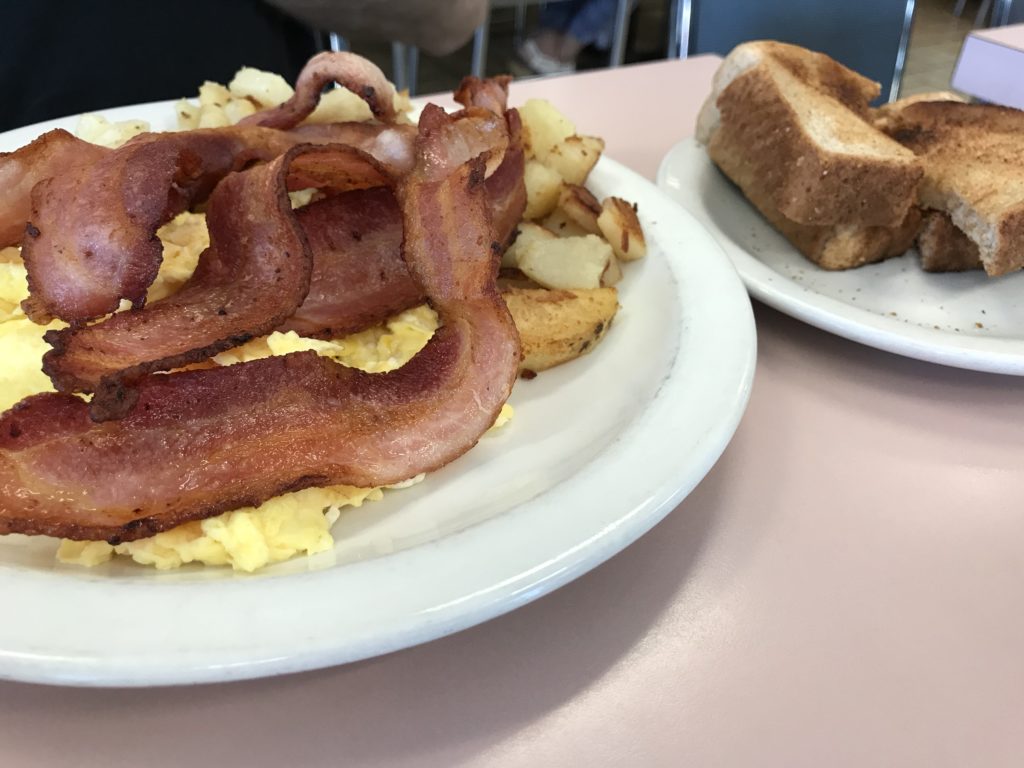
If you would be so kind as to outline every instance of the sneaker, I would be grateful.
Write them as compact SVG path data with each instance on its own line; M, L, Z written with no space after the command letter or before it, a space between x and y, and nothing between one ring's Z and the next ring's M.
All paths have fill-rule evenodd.
M518 48L518 54L526 65L530 67L535 73L543 75L565 74L574 72L576 68L575 62L564 62L542 52L534 39L528 39Z

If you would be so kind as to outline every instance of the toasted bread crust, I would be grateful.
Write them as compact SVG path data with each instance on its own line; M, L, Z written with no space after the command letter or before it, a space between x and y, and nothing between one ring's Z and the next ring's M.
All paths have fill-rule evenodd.
M768 59L733 79L717 100L720 122L707 144L713 159L729 154L750 167L750 172L771 195L773 206L790 221L808 225L899 226L911 207L922 171L915 155L887 138L833 98L798 80L787 68Z
M957 93L950 91L937 91L917 94L884 104L871 111L870 121L875 127L884 132L888 132L897 126L900 114L910 105L922 102L934 101L938 102L945 101L964 103L965 99Z
M746 45L759 45L765 53L787 69L797 78L817 90L827 94L860 116L867 118L870 114L870 102L880 95L881 85L842 65L827 55L790 44L773 41L756 41Z
M937 272L963 271L982 268L978 247L964 233L955 226L947 214L937 211L927 211L924 217L924 222L917 239L917 245L924 271Z
M1024 268L1024 112L1010 108L944 101L913 103L901 110L886 127L888 133L921 157L925 173L920 189L920 199L924 206L949 213L953 224L977 245L983 266L989 275L998 275Z
M798 79L835 99L857 114L868 120L871 116L869 103L881 93L879 84L840 64L829 56L790 44L767 40L745 42L732 50L724 60L714 76L713 89L705 103L698 118L696 134L699 141L706 144L718 126L720 116L717 106L718 97L738 75L768 59L787 69Z
M721 152L712 144L708 148L712 158L727 177L731 179L773 227L789 240L803 255L823 269L834 270L850 269L903 254L912 244L921 223L920 211L915 207L910 208L903 222L897 227L865 227L838 225L809 225L793 222L782 214L775 205L769 190L750 164L742 161L733 153Z

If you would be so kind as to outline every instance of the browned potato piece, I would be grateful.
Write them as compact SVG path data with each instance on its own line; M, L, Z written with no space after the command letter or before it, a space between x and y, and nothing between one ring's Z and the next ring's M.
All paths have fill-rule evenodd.
M564 184L559 198L558 207L566 216L570 220L588 233L597 235L601 234L597 222L597 217L602 213L602 205L594 195L584 188L574 184Z
M556 290L511 288L502 294L519 331L524 355L521 371L540 371L573 359L591 350L604 336L618 309L617 291L613 288L600 288L589 290Z
M540 221L541 225L559 237L581 237L590 234L589 232L570 219L563 210L557 208L546 217Z
M541 225L525 221L518 224L516 240L506 250L502 257L501 268L518 268L518 255L531 243L537 240L547 240L554 239L556 235Z
M582 237L572 237L533 241L518 254L518 265L521 271L538 283L548 288L569 290L578 289L595 289L599 287L603 276L613 255L610 246L598 236L588 235Z
M618 284L621 280L623 275L620 263L614 255L609 259L609 263L601 277L601 282L602 286L613 286Z
M596 137L574 135L553 146L543 159L546 165L559 173L567 183L580 185L584 183L603 152L605 144L603 139Z
M603 202L603 209L597 221L601 232L608 241L619 260L631 261L641 258L646 254L646 245L635 207L621 198L609 197Z
M563 180L559 174L535 160L530 160L525 164L524 179L527 195L527 204L523 215L523 219L532 220L542 218L551 212L557 204Z

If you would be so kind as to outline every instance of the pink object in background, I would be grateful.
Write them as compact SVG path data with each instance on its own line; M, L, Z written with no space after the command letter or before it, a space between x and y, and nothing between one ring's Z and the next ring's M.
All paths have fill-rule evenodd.
M973 31L966 38L951 81L953 88L984 101L1024 110L1024 24L1010 26Z

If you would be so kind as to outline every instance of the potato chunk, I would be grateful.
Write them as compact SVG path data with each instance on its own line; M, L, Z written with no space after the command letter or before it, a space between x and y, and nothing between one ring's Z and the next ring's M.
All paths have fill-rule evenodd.
M305 123L361 122L370 120L373 116L370 108L364 100L346 88L340 87L326 91L321 97L316 109L306 118Z
M288 100L294 93L292 86L280 75L248 67L240 68L226 89L237 99L249 98L262 108L275 107Z
M549 102L541 99L531 99L518 109L523 126L524 145L527 157L544 161L555 146L569 137L575 135L575 125Z
M527 195L527 205L523 215L524 219L531 220L542 218L552 211L558 203L562 182L561 176L534 159L526 163L524 171L524 179Z
M581 185L585 182L604 150L605 144L604 140L598 137L580 136L570 136L554 146L543 158L546 165L559 173L567 183Z
M615 286L620 282L623 276L620 263L617 258L613 255L610 259L607 267L601 278L601 282L602 286Z
M605 334L618 309L617 291L613 288L601 288L575 291L511 288L502 294L519 331L524 355L521 371L541 371L573 359L593 349Z
M559 208L555 208L551 213L539 222L542 226L549 230L559 237L582 237L592 233L584 229L569 218L563 210Z
M566 183L563 187L559 197L558 208L563 211L566 217L588 233L593 234L600 234L597 218L602 212L602 205L592 193L580 186Z
M529 222L521 222L518 226L518 232L515 240L504 253L501 264L502 268L518 268L518 255L531 243L538 240L550 240L555 238L554 234L542 226Z
M599 237L592 235L581 237L569 237L550 240L537 240L526 246L518 255L518 265L521 271L542 286L557 289L595 289L601 286L601 279L613 255L611 247Z
M603 209L597 221L601 231L610 244L616 256L621 260L630 261L642 258L646 252L646 242L634 206L621 198L609 197L603 202Z

